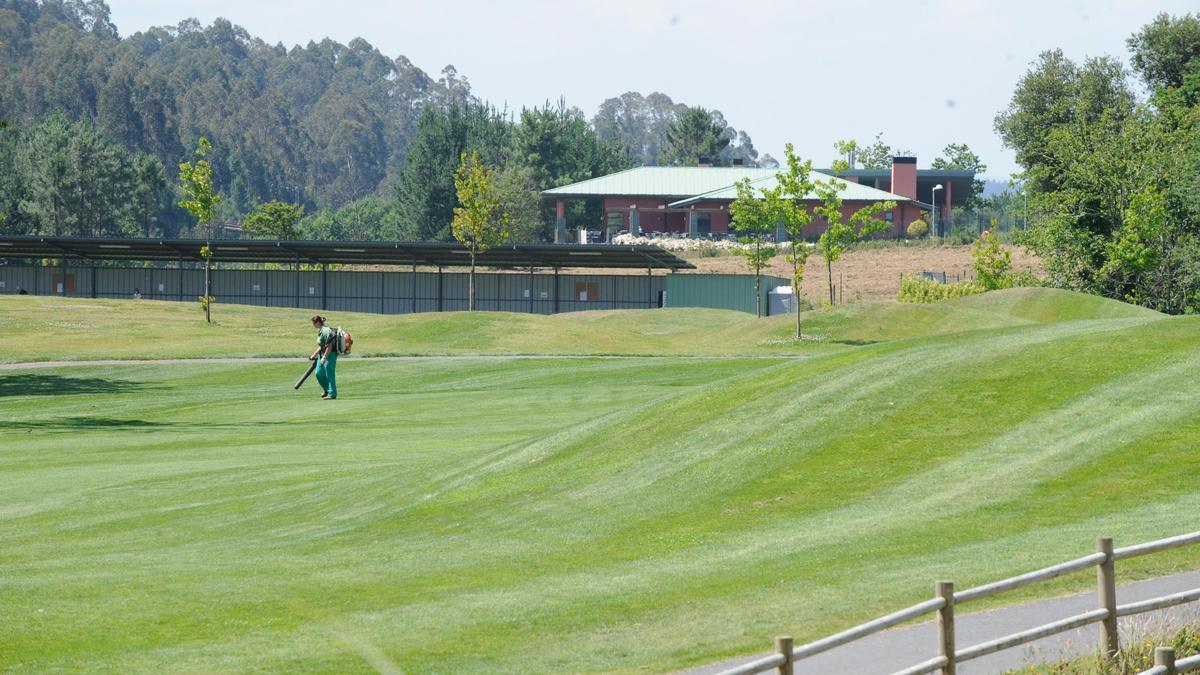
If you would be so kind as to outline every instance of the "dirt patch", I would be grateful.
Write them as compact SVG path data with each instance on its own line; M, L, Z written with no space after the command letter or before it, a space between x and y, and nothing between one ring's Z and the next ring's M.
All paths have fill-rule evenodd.
M948 280L973 277L970 245L949 246L892 246L849 251L833 267L833 281L841 299L847 301L862 299L895 299L901 277L906 274L918 274L924 271L947 274ZM684 274L748 274L744 259L735 255L706 257L695 254L683 254L697 269L680 271ZM823 257L814 253L808 260L802 295L817 306L828 297L828 281ZM1040 273L1043 269L1040 259L1020 247L1004 245L1011 253L1014 270ZM560 274L645 275L645 269L609 269L561 268ZM774 257L764 274L790 279L792 270L783 255ZM353 269L365 271L409 271L409 267L357 266ZM482 272L528 274L528 270L504 270L480 268ZM436 268L417 267L420 272L436 272ZM664 270L655 270L654 275L666 274ZM539 269L539 273L548 273L546 269Z
M906 274L918 274L924 271L946 274L949 280L973 277L971 246L939 246L935 247L893 247L850 251L833 265L833 282L843 300L896 298L901 277ZM828 296L829 285L824 260L818 253L808 258L802 295L817 305ZM688 258L698 269L683 273L744 274L748 271L743 258L734 256ZM1005 246L1011 253L1014 270L1041 272L1041 260L1020 247ZM783 256L777 256L763 273L784 278L791 278L791 268Z

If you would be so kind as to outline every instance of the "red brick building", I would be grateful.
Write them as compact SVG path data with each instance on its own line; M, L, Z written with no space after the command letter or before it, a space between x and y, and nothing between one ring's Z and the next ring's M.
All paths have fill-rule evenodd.
M699 237L726 235L730 230L729 206L736 197L736 183L748 177L755 187L774 187L777 170L746 167L640 167L545 191L541 197L557 201L558 241L566 239L565 204L571 200L599 200L603 203L604 223L589 224L589 229L601 230L605 239L621 232L640 234L660 232ZM896 157L890 170L850 170L836 178L829 174L824 178L843 182L842 195L847 215L865 205L881 201L896 201L897 207L879 216L893 225L882 236L901 237L910 223L919 218L928 218L934 196L938 199L939 220L948 218L954 206L963 203L968 195L974 174L968 171L943 171L917 170L915 157ZM821 217L814 215L813 224L805 230L805 238L817 238L827 225ZM815 207L820 202L812 195L811 204Z

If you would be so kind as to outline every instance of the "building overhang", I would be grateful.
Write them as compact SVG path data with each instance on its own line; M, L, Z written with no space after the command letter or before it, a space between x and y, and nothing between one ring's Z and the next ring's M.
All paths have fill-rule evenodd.
M10 236L0 238L0 259L60 258L99 261L175 261L204 262L199 250L206 245L211 249L213 262L286 264L298 262L314 264L414 265L444 267L466 267L470 265L469 249L457 243L333 241L223 240L128 238L86 238ZM560 267L605 269L647 268L671 270L695 269L693 264L660 247L649 245L627 246L588 244L517 244L495 247L477 254L476 265L493 268Z

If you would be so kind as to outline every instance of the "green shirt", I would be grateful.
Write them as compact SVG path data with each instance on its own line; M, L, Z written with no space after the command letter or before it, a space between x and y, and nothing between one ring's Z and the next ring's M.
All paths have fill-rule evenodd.
M318 346L322 348L335 343L336 336L333 330L327 326L322 326L319 332L317 340Z

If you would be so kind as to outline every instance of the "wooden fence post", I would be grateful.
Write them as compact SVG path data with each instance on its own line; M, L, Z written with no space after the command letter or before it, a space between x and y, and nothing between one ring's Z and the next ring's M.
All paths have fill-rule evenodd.
M954 616L954 583L950 581L940 581L935 584L935 596L945 599L945 604L938 612L937 626L938 630L938 655L946 657L948 663L940 669L941 675L956 675L955 652Z
M778 675L793 675L794 671L793 642L793 638L789 636L776 637L775 642L776 651L783 655L785 660L778 668Z
M1097 565L1097 591L1100 608L1108 610L1108 615L1101 623L1100 650L1103 658L1110 659L1115 657L1119 648L1117 626L1115 569L1113 555L1113 543L1111 538L1101 537L1096 540L1096 551L1105 554L1105 559Z
M1159 647L1155 649L1154 661L1154 665L1165 667L1165 675L1176 675L1177 671L1175 661L1175 649L1168 647Z

